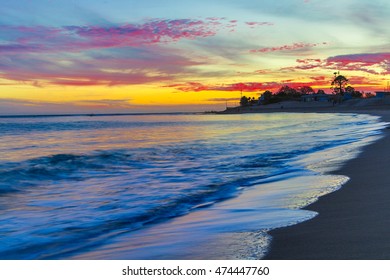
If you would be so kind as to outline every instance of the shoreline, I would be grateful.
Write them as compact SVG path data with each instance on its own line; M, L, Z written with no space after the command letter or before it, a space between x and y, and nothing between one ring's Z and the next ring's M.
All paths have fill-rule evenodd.
M230 107L223 111L215 112L218 114L239 114L262 113L328 113L368 113L383 112L390 111L390 100L389 104L385 103L360 106L355 105L341 104L331 105L318 103L298 103L300 102L293 103L283 102L285 103L266 105L259 106L237 107Z
M363 148L360 154L355 158L347 162L338 170L331 173L347 176L351 179L338 190L319 198L316 202L304 208L319 213L315 218L293 226L273 230L268 233L273 237L270 250L264 259L275 260L349 260L355 259L368 260L390 259L390 243L388 239L390 232L389 218L390 214L390 177L387 172L390 164L390 157L386 154L390 146L390 129L384 129L382 138ZM381 117L382 121L390 122L390 112L389 107L376 106L371 108L358 108L354 107L344 108L336 107L332 110L313 108L309 110L295 109L301 112L365 113Z

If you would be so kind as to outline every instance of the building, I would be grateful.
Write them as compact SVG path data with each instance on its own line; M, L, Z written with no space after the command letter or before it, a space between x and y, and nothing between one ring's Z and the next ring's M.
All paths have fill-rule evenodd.
M377 91L376 93L376 97L379 98L381 98L390 97L390 91Z
M301 96L301 101L304 102L312 102L316 101L321 102L330 102L332 98L332 95L326 94L306 94Z

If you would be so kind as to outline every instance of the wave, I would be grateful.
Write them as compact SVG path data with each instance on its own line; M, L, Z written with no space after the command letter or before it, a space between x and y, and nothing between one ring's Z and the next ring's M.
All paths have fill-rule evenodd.
M116 151L97 151L90 155L67 154L59 154L27 160L23 162L2 164L0 175L1 196L15 196L15 192L21 193L17 197L28 197L30 192L47 192L47 189L57 188L58 197L50 197L51 212L61 214L68 213L69 217L62 217L60 222L56 218L51 222L51 230L46 230L44 225L37 224L25 232L35 239L31 244L25 244L22 249L3 247L2 256L11 259L23 256L27 258L42 259L63 258L75 252L99 245L110 236L133 231L183 215L200 208L209 207L216 203L236 196L244 188L274 179L279 181L281 175L296 172L293 168L270 168L271 161L282 160L282 155L260 155L266 164L267 172L248 173L243 177L238 174L243 171L255 168L241 163L249 160L244 157L232 165L230 161L217 163L206 160L208 164L202 168L185 168L176 162L185 162L203 148L183 147L162 147L155 149ZM84 195L82 188L91 189L77 203L66 206L61 203L61 196L68 192L74 193L70 197ZM80 211L87 215L103 215L99 218L87 217L84 221L71 221L73 214L76 218ZM220 180L215 179L216 173L232 172L236 172L234 176L227 176ZM167 174L168 167L175 174L182 173L184 177L182 181ZM170 189L163 186L170 186L177 180L180 187ZM154 182L160 186L141 187L147 182ZM69 186L77 184L81 189L69 190ZM44 243L39 242L38 236L45 235ZM101 196L95 201L88 196L92 195ZM81 208L77 206L80 202L86 205ZM209 173L212 164L215 168ZM97 183L102 184L101 188L95 185ZM194 185L190 180L195 180ZM65 197L65 201L71 200Z
M4 193L11 191L22 190L23 188L41 184L43 181L52 180L50 181L69 180L84 180L89 179L83 171L93 170L97 171L99 170L103 171L121 161L128 160L126 159L130 156L122 153L103 153L92 155L62 154L50 155L50 156L33 159L22 162L12 163L5 163L1 165L0 180L0 193Z
M148 117L140 123L133 121L89 121L83 120L47 122L38 119L30 123L8 124L0 128L8 131L7 145L0 146L5 155L13 155L15 148L20 148L16 157L0 161L0 208L3 212L0 224L0 248L1 258L20 259L42 259L65 258L83 251L91 250L109 241L111 237L148 228L176 217L209 207L217 203L237 196L253 186L282 182L313 172L295 161L301 157L340 147L351 145L379 133L380 126L375 119L362 120L353 116L346 121L333 116L316 116L319 120L312 120L314 127L306 125L306 120L289 119L284 123L279 123L283 118L273 114L270 121L258 119L263 116L208 116L205 123L201 120L206 116L176 117L176 121L162 121L155 117L153 122ZM86 142L78 143L74 133L66 133L72 129L81 130ZM27 142L25 148L13 146L24 132ZM48 131L55 132L56 136L51 138L54 143L44 143ZM38 136L30 136L30 132L36 132ZM114 146L121 141L120 149ZM65 145L72 149L60 149ZM281 189L281 197L287 191ZM114 130L117 136L111 139ZM137 140L132 138L137 132ZM165 142L159 141L163 135ZM316 163L316 158L309 163Z

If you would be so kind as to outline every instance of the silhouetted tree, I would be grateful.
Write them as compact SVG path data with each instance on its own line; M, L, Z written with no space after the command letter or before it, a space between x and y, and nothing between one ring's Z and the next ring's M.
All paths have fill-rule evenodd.
M355 90L352 86L349 86L345 87L345 92L348 93L353 94L353 93Z
M362 93L359 91L355 91L352 93L352 97L357 98L362 98L363 97L363 93Z
M255 105L257 104L257 101L255 97L250 97L248 101L249 101L249 105L252 105L250 106Z
M244 107L247 106L248 106L249 102L249 100L246 96L242 96L240 100L240 105Z
M348 86L345 88L345 92L351 94L352 97L356 98L360 98L364 95L359 91L356 91L352 86Z
M325 91L321 89L319 89L316 94L325 94Z
M297 97L301 95L297 92L297 90L286 85L287 86L282 86L277 93L278 96L281 97L290 97L288 98Z
M264 101L267 102L272 98L273 93L270 91L268 90L264 92L262 96L264 97Z
M303 86L299 88L300 93L303 95L309 94L313 94L314 92L313 88L309 86Z
M334 73L335 76L331 84L332 86L333 91L337 94L343 95L345 91L345 86L347 85L348 81L348 80L345 76L341 75L337 72Z

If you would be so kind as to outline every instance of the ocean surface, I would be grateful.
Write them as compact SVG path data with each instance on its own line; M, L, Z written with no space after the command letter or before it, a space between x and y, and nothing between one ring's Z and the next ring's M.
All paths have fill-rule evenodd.
M362 147L378 139L385 125L378 117L359 114L325 114L272 113L268 114L222 115L175 114L171 115L83 116L0 118L0 259L261 259L270 247L271 238L267 232L271 229L295 224L314 217L318 214L301 208L317 200L319 196L338 190L348 179L345 175L330 175L349 159L356 157Z

